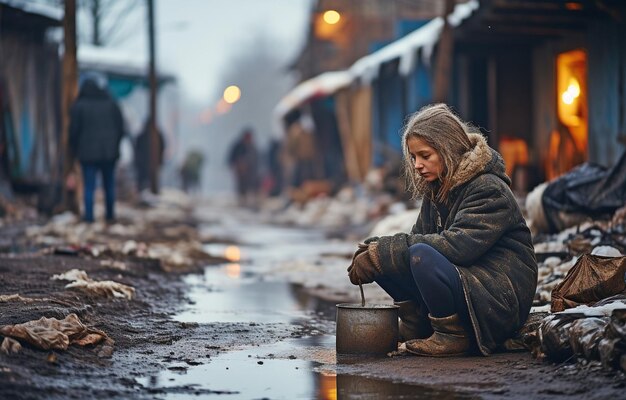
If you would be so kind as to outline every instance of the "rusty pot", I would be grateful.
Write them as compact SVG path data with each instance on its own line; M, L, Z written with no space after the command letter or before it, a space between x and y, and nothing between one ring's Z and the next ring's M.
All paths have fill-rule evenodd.
M337 304L336 329L336 348L337 354L367 354L371 355L382 354L397 350L398 336L398 311L399 307L395 305L343 303Z

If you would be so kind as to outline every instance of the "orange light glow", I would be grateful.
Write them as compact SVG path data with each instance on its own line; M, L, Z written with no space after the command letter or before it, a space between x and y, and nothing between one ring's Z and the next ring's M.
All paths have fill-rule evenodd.
M557 91L558 95L557 110L559 119L570 131L576 146L583 154L586 153L587 143L587 107L586 84L586 60L587 56L585 52L581 50L573 50L557 55Z
M337 400L337 378L336 373L322 371L319 376L319 393L318 398L325 400Z
M240 277L241 273L241 265L237 263L230 263L226 265L226 273L228 277L233 278L235 279Z
M240 261L241 257L241 253L239 248L236 246L228 246L224 251L224 257L230 261Z
M216 107L216 112L219 114L224 114L228 112L232 108L232 104L228 103L223 99L222 100L221 98Z

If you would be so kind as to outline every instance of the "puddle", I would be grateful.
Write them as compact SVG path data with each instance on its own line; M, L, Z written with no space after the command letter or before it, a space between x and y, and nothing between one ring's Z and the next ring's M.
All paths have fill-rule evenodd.
M212 358L209 364L191 367L184 363L171 365L170 369L153 376L137 379L138 383L148 388L162 390L163 394L159 396L168 399L179 399L196 398L195 391L203 393L202 398L220 395L228 399L315 399L324 400L347 399L468 399L477 397L458 393L352 375L336 374L335 365L334 336L314 336L308 338L289 340L269 345L228 353ZM302 359L303 354L307 355L308 359Z
M335 336L319 335L285 341L221 354L210 359L209 363L197 366L175 363L157 375L140 378L136 381L164 399L203 398L219 395L229 399L322 399L326 400L345 399L450 399L469 398L455 393L438 391L423 387L344 374L337 375L337 364L335 352ZM233 236L241 239L241 244L209 244L204 247L210 254L223 255L230 263L205 268L204 273L185 277L190 289L188 295L192 304L174 318L179 321L204 323L225 322L242 322L304 324L314 317L330 320L335 320L336 305L314 298L300 287L282 280L274 281L265 272L280 263L301 260L320 259L320 255L346 252L346 243L328 241L319 232L294 229L239 224L231 227Z
M185 278L190 288L188 295L192 303L187 309L174 317L176 321L205 323L220 322L248 322L252 321L262 323L296 323L306 317L306 313L296 300L290 285L285 282L261 281L243 273L241 265L236 263L232 263L214 267L206 268L203 275L191 275Z
M285 262L319 259L322 251L342 253L353 245L343 242L329 242L320 232L289 228L261 226L252 224L244 227L239 225L230 227L232 234L239 238L243 244L210 243L203 246L206 252L229 259L230 263L207 267L202 274L190 275L184 278L190 289L188 295L192 303L182 312L173 318L178 321L203 323L222 322L297 323L319 311L312 308L310 299L304 299L302 294L296 293L296 287L268 272Z

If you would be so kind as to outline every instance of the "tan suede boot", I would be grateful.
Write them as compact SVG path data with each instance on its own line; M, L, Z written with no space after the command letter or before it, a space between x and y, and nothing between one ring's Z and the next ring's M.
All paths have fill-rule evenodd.
M458 314L454 314L450 316L441 318L436 318L429 315L429 318L434 331L433 335L426 339L417 339L406 342L407 351L419 355L439 357L467 355L470 349L470 339L468 334L462 325Z
M408 300L393 303L399 307L398 314L400 318L399 327L399 341L404 342L413 339L419 339L428 338L433 332L428 316L422 310L415 301Z

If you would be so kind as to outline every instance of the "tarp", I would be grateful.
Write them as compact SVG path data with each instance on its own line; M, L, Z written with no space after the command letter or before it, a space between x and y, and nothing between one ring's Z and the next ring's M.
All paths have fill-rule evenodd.
M584 163L549 183L544 192L542 198L543 209L551 232L557 232L564 228L560 222L560 213L583 214L593 218L610 216L618 209L626 204L626 152L624 152L615 166L609 169L599 165L590 163Z

